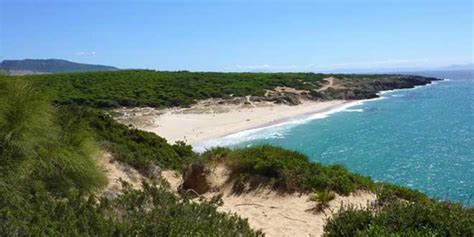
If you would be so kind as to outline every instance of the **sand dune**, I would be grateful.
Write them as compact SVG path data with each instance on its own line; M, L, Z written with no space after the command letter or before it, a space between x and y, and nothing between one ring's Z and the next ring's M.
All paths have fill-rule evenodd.
M213 191L203 194L202 197L209 199L216 195L222 195L223 206L218 207L218 211L233 213L247 219L252 228L262 230L268 236L322 236L324 226L328 218L329 218L340 209L342 205L347 206L352 206L356 208L363 208L376 200L375 194L363 191L357 192L347 196L336 195L336 198L329 203L329 207L323 212L318 212L314 211L317 202L310 200L310 194L303 194L299 193L291 194L281 194L264 187L258 189L247 193L235 194L232 190L232 183L228 182L229 174L229 170L223 165L217 165L208 176L209 181ZM176 174L173 175L169 172L163 177L172 183L172 188L177 188L182 181Z

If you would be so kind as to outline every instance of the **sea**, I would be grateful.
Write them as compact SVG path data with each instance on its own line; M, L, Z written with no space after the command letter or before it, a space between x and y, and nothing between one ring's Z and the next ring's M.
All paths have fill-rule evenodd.
M334 110L321 114L295 118L282 123L241 132L218 139L207 141L202 147L222 146L233 147L244 147L259 144L271 144L304 153L313 161L325 164L341 164L351 171L367 176L377 181L384 181L412 188L423 192L434 198L459 202L469 206L474 206L474 71L415 72L410 74L436 77L442 79L429 85L408 89L381 92L379 98L355 102Z

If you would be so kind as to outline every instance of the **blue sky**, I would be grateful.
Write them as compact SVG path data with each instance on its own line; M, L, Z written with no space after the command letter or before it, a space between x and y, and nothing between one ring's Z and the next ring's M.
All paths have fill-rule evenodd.
M0 59L47 58L58 58L81 62L112 65L122 68L146 68L164 70L223 71L323 71L336 69L429 68L453 64L473 63L473 13L472 0L322 0L318 1L288 0L240 1L236 0L142 1L83 1L75 0L47 1L1 0L1 26Z

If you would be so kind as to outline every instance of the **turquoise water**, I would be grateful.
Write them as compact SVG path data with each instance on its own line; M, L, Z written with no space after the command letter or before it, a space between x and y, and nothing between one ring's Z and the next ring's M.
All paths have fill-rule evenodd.
M369 176L376 180L385 181L417 189L437 198L463 202L468 205L473 205L474 185L474 80L472 71L457 72L417 73L449 79L432 85L406 90L399 90L383 93L381 99L366 101L340 111L311 118L298 118L287 123L232 135L214 142L213 145L243 146L265 143L273 144L305 153L312 160L327 164L342 164L352 171Z

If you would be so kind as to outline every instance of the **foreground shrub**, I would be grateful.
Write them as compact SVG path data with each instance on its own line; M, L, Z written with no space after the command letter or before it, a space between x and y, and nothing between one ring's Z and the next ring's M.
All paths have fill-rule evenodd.
M319 211L323 211L325 208L329 207L329 202L333 200L335 197L335 193L327 189L326 190L320 191L315 192L313 196L311 197L311 201L313 201L318 202L316 206L316 211L321 212Z
M33 180L55 195L62 195L72 189L79 189L83 192L93 191L106 183L105 177L95 164L92 158L96 152L96 148L87 129L83 124L70 120L58 120L58 115L41 93L37 91L31 83L20 79L0 78L0 170L0 181L7 182L25 182Z
M306 156L298 152L290 151L278 147L267 145L248 147L247 148L235 149L228 154L229 158L229 165L236 180L247 182L260 179L260 184L269 185L279 190L291 192L295 191L308 192L326 190L334 191L340 194L346 195L358 189L370 189L374 183L368 178L351 173L341 166L326 166L319 164L310 162Z
M101 199L99 203L94 197L84 198L80 193L72 192L62 199L56 199L41 190L31 189L25 193L14 193L10 192L0 200L0 219L0 236L137 236L262 236L261 232L251 230L246 220L234 215L217 212L216 208L221 203L219 199L215 199L198 203L179 197L165 189L144 183L142 190L134 190L126 185L125 192L113 200ZM0 186L2 193L7 190Z
M341 211L328 221L325 227L325 236L474 236L474 209L465 208L458 204L448 203L433 203L429 204L421 203L409 203L405 201L393 202L379 210L358 210L351 208Z

